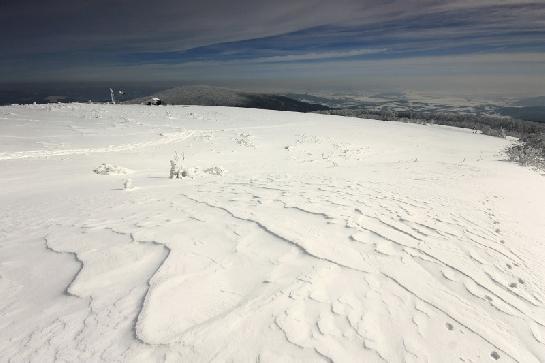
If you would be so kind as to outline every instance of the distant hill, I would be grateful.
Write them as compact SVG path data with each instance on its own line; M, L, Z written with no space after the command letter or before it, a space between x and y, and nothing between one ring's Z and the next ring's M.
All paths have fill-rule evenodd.
M521 99L516 103L515 104L516 106L537 107L545 107L545 96L539 96L537 97L527 98Z
M527 121L541 122L545 122L545 106L527 106L525 107L503 107L499 108L499 112L503 115L510 116L510 117Z
M159 98L164 104L179 105L227 106L236 107L265 109L274 110L287 111L310 112L330 109L329 107L319 104L303 102L286 96L262 93L252 93L224 88L204 86L188 86L173 88L158 92L151 95L130 100L125 103L138 104L146 103L153 97Z

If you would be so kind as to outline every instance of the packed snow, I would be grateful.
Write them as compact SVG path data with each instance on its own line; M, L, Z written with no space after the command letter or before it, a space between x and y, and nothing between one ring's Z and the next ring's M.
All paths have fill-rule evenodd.
M545 178L532 170L503 161L502 151L511 141L475 134L470 130L319 115L222 107L55 104L0 107L0 360L12 362L226 362L545 362ZM174 155L183 155L184 174L168 175Z

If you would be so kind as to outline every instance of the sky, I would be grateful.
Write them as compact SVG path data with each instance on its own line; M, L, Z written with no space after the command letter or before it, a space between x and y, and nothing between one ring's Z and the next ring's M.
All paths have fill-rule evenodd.
M16 1L0 0L0 82L125 81L177 81L259 88L399 91L408 90L437 93L527 96L545 95L545 1L506 0L502 1L478 0L288 0L265 1L257 0L162 0L154 1L132 0L22 0Z

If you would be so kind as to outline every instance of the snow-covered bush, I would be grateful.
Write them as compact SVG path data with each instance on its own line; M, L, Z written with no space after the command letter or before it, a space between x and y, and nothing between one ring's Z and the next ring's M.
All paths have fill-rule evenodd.
M185 157L183 153L181 155L176 152L170 162L170 166L169 177L172 179L193 178L198 174L206 173L212 175L219 176L223 175L226 171L220 167L214 166L207 168L203 170L196 167L185 167L182 165L182 161L185 161Z
M505 138L506 136L505 130L502 128L492 128L491 126L487 125L483 125L481 128L482 135L483 134L489 136L491 136Z
M131 170L126 168L115 165L104 163L100 164L97 168L93 169L93 172L99 175L124 175L128 174L132 171Z
M506 154L509 160L516 162L524 166L530 166L540 168L545 168L545 159L544 150L537 147L529 143L520 142L510 146L506 150Z
M182 162L185 161L185 155L182 153L181 157L176 151L173 158L173 159L170 160L170 169L169 176L171 179L178 178L176 179L182 178L188 176L188 174L187 170L183 168L183 166Z
M170 179L177 178L179 177L178 171L178 167L175 160L170 160L170 165L171 165L170 169L170 173L169 175Z
M545 169L545 132L541 133L535 133L526 135L520 138L519 142L511 145L504 151L510 161L514 161L522 165Z
M204 170L204 172L211 175L222 176L225 172L225 170L220 167L216 166L214 166Z

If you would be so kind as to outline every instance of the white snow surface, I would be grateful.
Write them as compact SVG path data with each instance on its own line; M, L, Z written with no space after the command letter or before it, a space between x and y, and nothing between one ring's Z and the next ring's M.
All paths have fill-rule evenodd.
M545 178L534 171L503 161L502 149L510 142L460 129L309 114L220 107L58 104L0 107L0 361L5 362L257 362L545 362ZM185 155L184 167L202 170L186 178L169 180L169 161L176 150ZM131 169L132 192L123 189L125 175L96 175L92 170L104 163Z

